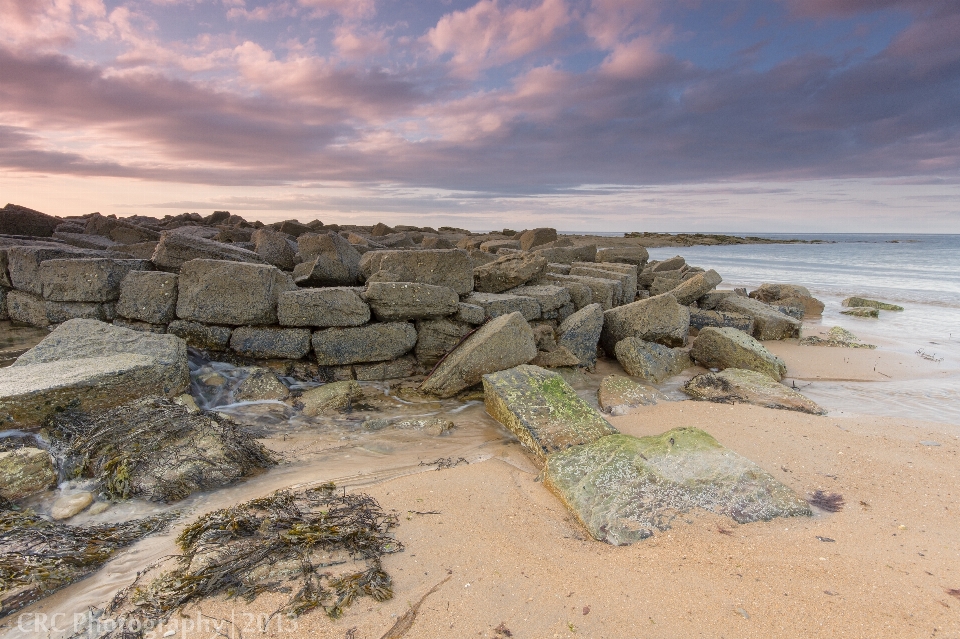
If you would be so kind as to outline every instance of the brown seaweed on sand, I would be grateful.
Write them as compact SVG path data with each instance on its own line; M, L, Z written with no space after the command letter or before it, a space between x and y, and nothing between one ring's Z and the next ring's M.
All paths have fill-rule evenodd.
M845 504L843 496L838 493L828 493L818 490L813 492L807 500L810 504L822 510L830 512L840 512L843 508Z

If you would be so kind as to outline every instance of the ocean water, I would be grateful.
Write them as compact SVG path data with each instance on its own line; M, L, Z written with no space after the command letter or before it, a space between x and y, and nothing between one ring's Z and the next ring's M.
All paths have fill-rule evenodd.
M827 305L820 323L826 326L842 326L869 342L870 335L884 338L886 347L913 357L932 357L943 370L960 369L960 235L827 234L823 235L764 235L770 237L827 240L822 244L785 244L677 247L650 249L651 258L660 260L680 254L691 264L716 270L725 279L720 288L746 287L751 290L765 282L802 284ZM929 419L960 425L960 375L945 378L904 382L818 383L803 391L831 411ZM854 318L840 314L842 299L853 295L883 300L903 306L904 312L882 312L879 319Z

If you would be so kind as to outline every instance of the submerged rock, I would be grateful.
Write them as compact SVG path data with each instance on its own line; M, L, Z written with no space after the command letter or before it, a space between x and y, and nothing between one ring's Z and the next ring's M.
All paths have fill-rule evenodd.
M352 380L333 382L304 392L299 399L299 403L303 405L303 415L312 416L335 412L343 412L349 410L353 401L358 400L363 396L362 389L358 383Z
M811 515L808 503L751 461L725 448L704 431L693 428L677 428L657 436L638 438L618 434L600 438L592 443L567 449L547 456L543 483L562 500L595 539L615 545L625 545L639 541L669 528L674 518L695 508L701 508L743 523L788 516Z
M897 311L902 311L905 309L901 306L895 305L880 301L859 297L849 297L842 301L842 306L856 308L873 308L878 310Z
M704 328L698 335L690 351L690 356L697 362L707 368L732 368L747 369L763 373L777 381L781 380L786 373L786 366L782 359L772 353L756 340L742 331L732 328Z
M879 318L879 309L874 307L852 307L841 311L841 314L858 317L871 318Z
M32 447L24 447L13 450L0 452L0 497L7 500L14 501L45 490L56 483L57 475L51 456L47 451Z
M750 370L728 368L718 373L704 373L689 380L682 388L684 392L697 399L721 403L746 403L770 408L791 410L818 415L827 413L824 409L795 390L771 379L768 375Z
M618 375L611 375L603 378L597 393L598 403L602 411L615 416L623 415L640 406L653 405L662 401L667 401L667 397L654 387L639 383L627 377Z
M234 392L234 400L241 401L284 400L289 394L289 389L282 383L277 375L269 369L259 368L251 368L249 375L239 384Z
M521 365L510 369L483 376L485 405L487 412L516 435L520 440L540 461L551 454L571 447L593 442L600 438L618 432L599 413L587 404L559 374L531 365Z
M55 501L51 509L51 518L56 521L68 519L80 513L93 503L94 499L94 495L86 490L62 496Z

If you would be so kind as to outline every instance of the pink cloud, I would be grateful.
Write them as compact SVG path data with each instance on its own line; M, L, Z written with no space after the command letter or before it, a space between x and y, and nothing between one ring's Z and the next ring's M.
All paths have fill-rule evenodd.
M242 5L230 8L227 12L228 19L242 19L257 22L263 22L275 20L286 17L291 17L296 15L296 8L288 2L272 2L266 5L259 6L249 9Z
M298 0L299 5L313 10L313 16L320 17L331 14L336 14L348 19L355 19L368 18L376 14L376 0Z
M375 31L367 29L358 28L357 26L344 24L337 27L334 35L333 44L343 58L354 59L361 59L372 56L386 54L389 49L389 43L384 30Z
M600 48L608 50L614 49L622 42L641 31L646 31L659 28L657 22L661 0L592 0L582 23L586 32Z
M538 6L528 9L513 6L501 8L497 0L481 0L477 4L467 10L450 13L443 16L424 38L437 55L452 54L451 63L461 75L470 76L482 69L503 64L543 48L557 37L559 30L571 20L564 0L545 0Z
M654 38L640 36L631 41L615 45L612 51L603 62L600 68L602 73L621 78L629 78L636 79L645 77L664 66L669 59L657 50L657 42Z

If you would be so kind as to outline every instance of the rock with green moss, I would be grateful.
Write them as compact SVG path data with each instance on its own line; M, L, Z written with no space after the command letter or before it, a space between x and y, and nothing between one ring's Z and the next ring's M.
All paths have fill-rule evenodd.
M18 449L0 452L0 496L4 499L14 501L45 490L56 483L57 475L50 455L47 451L32 447L24 447Z
M674 517L695 509L703 509L745 523L789 516L812 515L808 503L751 461L724 447L704 431L693 428L677 428L657 436L638 438L619 434L603 437L592 443L554 453L547 458L544 470L544 484L562 500L595 539L615 545L626 545L642 540L669 528Z
M648 342L636 337L629 337L615 344L615 355L618 361L628 374L654 383L658 383L689 368L692 364L689 354L683 349L666 347L652 342Z
M667 397L654 387L639 383L627 377L619 375L609 375L602 380L597 393L598 403L602 411L615 416L623 415L640 406L653 405L662 401L667 401Z
M769 351L754 338L737 329L708 327L700 331L690 351L691 358L705 367L722 369L733 368L753 370L767 375L777 381L781 380L786 373L786 366L783 360Z
M871 318L879 318L879 309L872 307L862 306L864 307L851 307L841 311L841 314L858 317Z
M514 368L483 376L484 395L487 412L511 431L541 460L552 453L595 441L600 438L617 432L597 411L587 404L559 374L533 365L521 365Z
M790 410L820 415L827 412L814 402L795 390L771 379L768 375L749 370L728 368L718 373L705 373L692 378L681 388L684 392L697 399L721 403L746 403L770 408Z
M849 297L842 301L842 306L855 308L858 307L867 307L879 310L894 311L902 311L905 309L901 306L880 301L859 297Z

